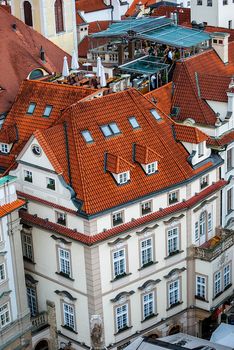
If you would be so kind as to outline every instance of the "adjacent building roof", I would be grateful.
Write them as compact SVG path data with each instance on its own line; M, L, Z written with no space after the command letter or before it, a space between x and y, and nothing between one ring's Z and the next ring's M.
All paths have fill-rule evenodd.
M152 16L165 16L169 18L171 17L171 13L176 13L177 15L177 20L178 24L182 25L185 23L190 23L190 8L179 8L176 6L166 6L161 4L161 5L154 9L152 13ZM152 7L153 9L153 6L149 6Z
M27 78L30 72L38 68L43 68L47 73L62 72L63 58L66 54L70 58L66 53L50 41L34 30L0 7L0 30L1 34L0 47L1 54L0 59L1 74L0 75L0 114L8 111L13 103L21 82L22 80ZM40 56L40 48L43 47L45 54L46 62L41 61Z
M23 206L25 203L25 201L21 199L16 199L16 200L6 204L0 206L0 218L1 218L7 215Z
M144 95L157 105L157 109L158 108L165 113L165 114L170 115L172 102L172 84L171 82L167 84L166 84L159 88L151 91Z
M76 11L93 12L103 10L110 8L112 7L107 5L106 5L104 1L102 0L76 0Z
M197 128L193 126L189 126L182 124L175 124L173 127L175 134L176 139L180 141L196 144L206 141L208 138L208 136L200 130Z

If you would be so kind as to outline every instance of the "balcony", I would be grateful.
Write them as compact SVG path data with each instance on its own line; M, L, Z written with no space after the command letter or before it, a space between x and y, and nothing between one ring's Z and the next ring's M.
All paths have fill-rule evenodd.
M223 229L218 234L208 241L204 243L204 244L198 247L193 247L194 251L194 258L196 258L207 261L212 261L229 248L234 245L234 231L232 230Z
M33 317L31 317L32 329L32 333L35 333L44 329L47 327L49 327L48 322L48 315L46 311L44 311Z

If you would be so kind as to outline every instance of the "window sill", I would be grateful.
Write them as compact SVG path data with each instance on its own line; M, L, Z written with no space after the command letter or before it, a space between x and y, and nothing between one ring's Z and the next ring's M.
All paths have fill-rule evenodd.
M202 297L201 296L195 295L195 299L208 303L209 303L209 301Z
M174 256L183 252L185 251L181 250L178 250L176 251L171 253L167 256L164 258L166 260Z
M116 276L113 280L109 281L112 283L120 280L123 279L123 278L128 276L132 274L133 273L123 273L123 274Z
M56 274L63 277L72 281L76 281L68 275L62 272L55 272Z
M119 225L123 224L123 220L119 220L119 221L114 222L116 223L113 222L112 226L115 227Z
M200 185L200 189L202 190L208 186L208 183L204 183L206 184Z
M232 285L232 283L228 284L224 289L223 292L224 292L229 289Z
M30 263L34 265L36 264L34 261L27 257L23 256L23 260L26 262Z
M179 302L178 302L174 304L173 304L168 308L165 310L168 311L184 303L183 302L183 301Z
M156 262L152 261L148 263L139 268L138 271L140 271L146 269L146 268L156 264L158 263L158 261L154 261Z
M180 201L177 199L175 200L167 202L170 204L168 205L172 205L178 203Z
M154 313L148 316L143 320L140 322L143 323L153 318L158 316L158 312L157 314Z
M123 328L119 330L119 331L114 334L115 336L120 334L124 332L125 331L129 330L134 326L127 326Z
M212 300L214 300L218 298L219 296L223 294L223 291L220 291L219 293L214 296Z
M75 334L78 334L78 332L77 332L73 329L70 327L65 325L61 325L61 327Z

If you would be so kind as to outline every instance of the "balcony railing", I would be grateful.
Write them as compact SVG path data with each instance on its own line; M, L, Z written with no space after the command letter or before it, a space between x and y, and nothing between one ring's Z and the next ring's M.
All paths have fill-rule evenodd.
M32 326L32 332L36 332L44 328L47 324L48 326L48 315L46 311L44 311L35 316L31 318Z
M234 232L229 230L226 230L221 234L220 239L214 246L209 248L200 246L201 247L194 247L194 257L197 258L208 261L211 261L218 257L218 256L229 248L234 245Z

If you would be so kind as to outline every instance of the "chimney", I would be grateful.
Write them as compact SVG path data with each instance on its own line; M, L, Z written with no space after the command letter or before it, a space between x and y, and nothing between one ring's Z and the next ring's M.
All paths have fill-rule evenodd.
M228 99L227 114L226 118L229 119L234 112L234 75L231 79L231 81L228 88L227 93Z
M40 52L40 58L44 63L45 61L45 52L42 46L41 45Z
M228 64L228 39L230 35L230 34L222 32L215 32L210 34L212 39L212 46L216 52L223 62L224 64Z

